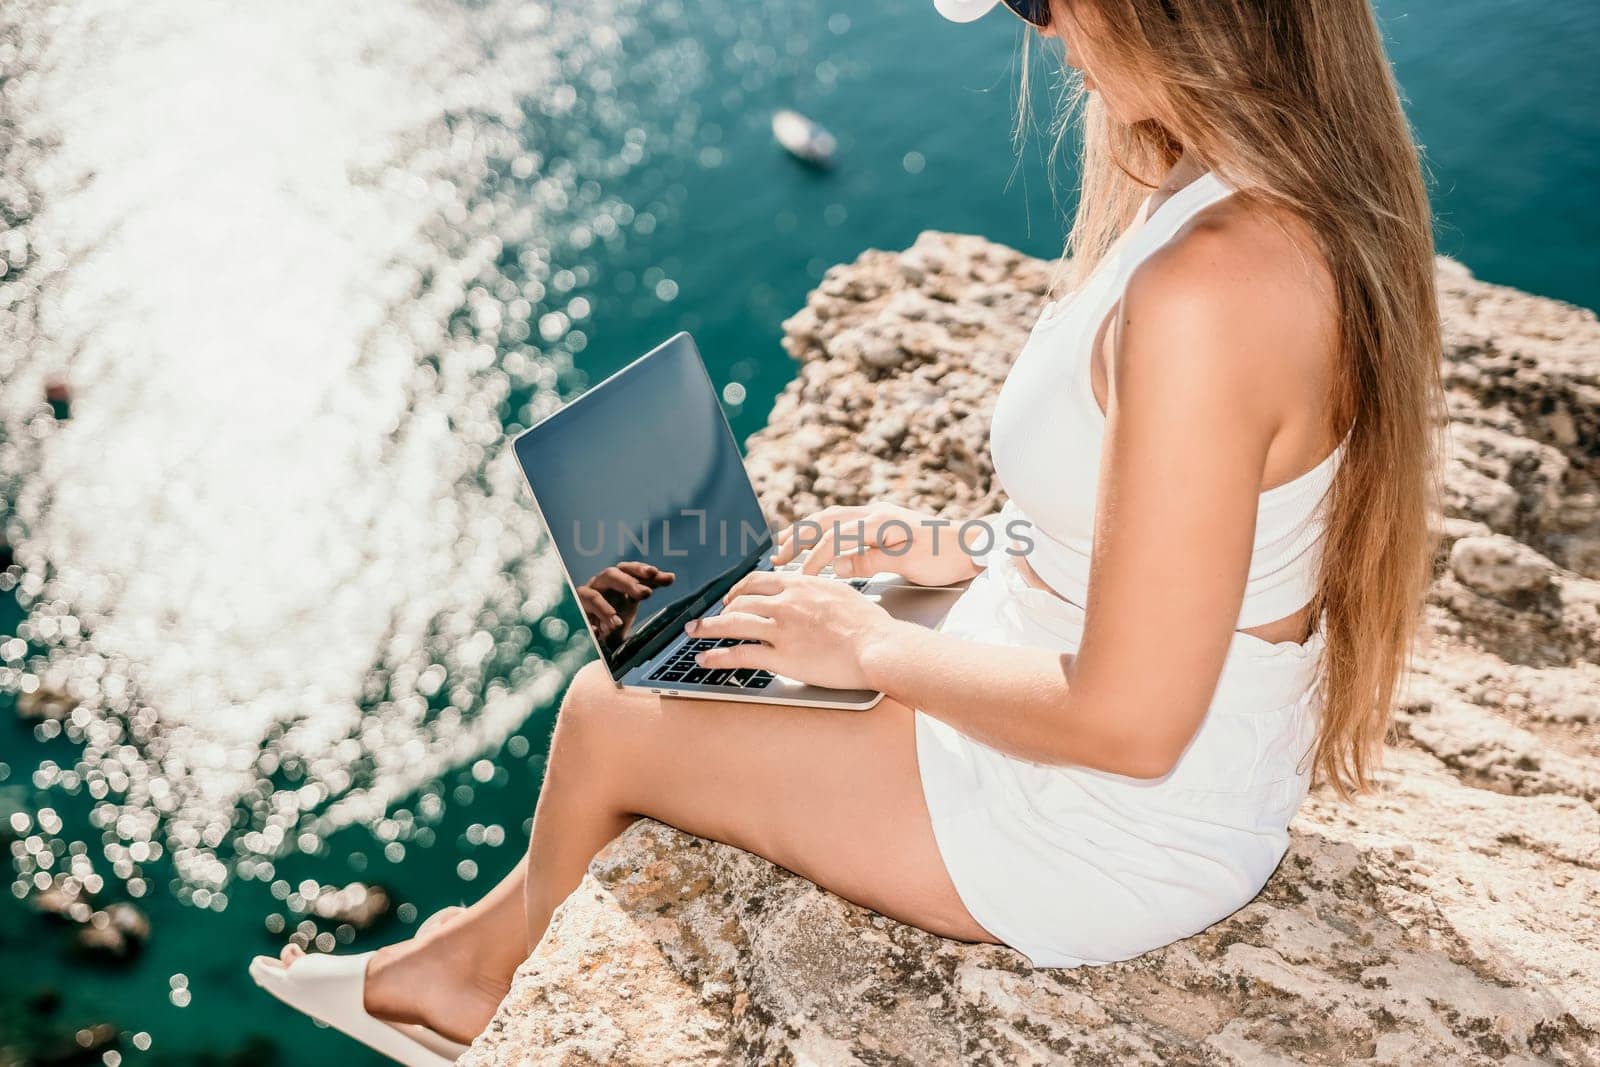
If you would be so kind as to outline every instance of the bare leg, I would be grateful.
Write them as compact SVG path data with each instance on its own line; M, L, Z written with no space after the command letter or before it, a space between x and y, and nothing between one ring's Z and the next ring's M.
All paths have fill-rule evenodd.
M635 690L618 692L600 670L580 672L563 707L530 841L526 931L536 944L556 906L576 887L594 854L640 815L756 853L850 900L919 927L964 940L993 940L967 913L950 882L935 843L921 788L912 710L887 698L868 713L727 702L661 699Z
M452 909L430 918L411 939L376 950L366 969L365 1008L371 1015L391 1021L422 1023L451 1038L465 1042L475 1035L456 1031L449 1020L483 1018L484 1023L508 990L513 972L528 954L516 933L505 937L503 930L521 931L525 917L526 855L507 876L471 907ZM306 953L293 942L285 947L279 957L286 967Z
M368 972L368 1009L385 1019L421 1023L458 1040L469 1040L487 1023L528 949L541 937L555 907L576 887L594 854L640 816L652 817L690 832L755 852L863 906L947 937L976 941L993 940L967 913L949 880L933 836L921 789L911 709L887 699L866 713L712 701L663 700L637 691L618 691L597 665L580 671L562 705L526 860L483 899L436 930L381 952Z

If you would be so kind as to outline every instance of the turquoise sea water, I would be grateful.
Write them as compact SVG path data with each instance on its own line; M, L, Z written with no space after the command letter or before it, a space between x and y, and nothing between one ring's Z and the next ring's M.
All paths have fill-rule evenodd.
M0 904L0 1043L38 1058L88 1024L114 1024L121 1062L364 1063L357 1048L279 1008L249 985L243 965L305 919L294 907L303 883L379 882L405 907L351 946L381 945L439 906L469 899L512 865L523 846L560 683L584 652L562 594L494 461L495 440L681 327L696 333L741 438L758 428L794 368L778 347L780 326L830 264L909 243L925 228L977 232L1042 256L1059 249L1071 200L1071 163L1050 174L1037 137L1013 151L1018 31L1003 16L966 28L944 25L920 2L543 3L359 9L322 33L317 4L287 5L241 30L250 57L322 56L241 72L207 57L237 44L233 24L191 20L181 4L127 9L111 22L39 16L30 96L41 147L23 162L41 193L35 228L64 248L42 330L76 353L64 366L76 392L66 429L21 433L48 345L14 336L0 394L11 412L4 485L17 560L0 604L1 710L50 668L98 693L102 708L62 729L0 714L0 816L11 821L12 892ZM1594 307L1600 304L1600 110L1596 110L1600 7L1583 1L1520 5L1382 0L1380 14L1434 182L1440 246L1482 277ZM245 584L238 564L181 570L174 545L251 543L245 529L206 531L246 478L224 467L175 527L186 475L207 463L194 444L252 431L256 395L273 392L308 425L329 410L376 441L473 439L479 451L442 470L396 447L351 447L407 506L351 511L348 484L316 481L314 456L253 557L273 581ZM124 965L88 964L72 950L73 927L44 920L19 898L79 867L98 876L102 901L134 898L153 924L145 952ZM211 113L180 93L131 148L95 125L84 86L121 98L209 80L239 106ZM839 135L839 165L825 173L799 166L772 145L767 120L776 107L798 107ZM138 431L153 460L111 471L89 426L113 432L170 394L93 388L104 381L195 391ZM316 186L336 163L354 186L417 191L409 214L352 200L342 181ZM373 628L342 592L397 586L405 593L392 619ZM304 461L284 437L260 429L249 454L268 471ZM128 568L140 596L100 596L85 558ZM136 731L113 673L165 715L162 726ZM140 780L179 782L183 805L131 799ZM338 378L330 335L346 336L360 380ZM413 779L381 755L413 744L425 769ZM255 765L233 785L219 746ZM449 404L432 413L411 366ZM434 548L497 543L492 559ZM341 537L381 530L344 560ZM334 657L326 633L365 635ZM449 47L419 52L433 20ZM75 519L75 492L107 501ZM287 827L289 848L247 836ZM137 254L117 242L147 219ZM396 260L410 265L398 284L378 283ZM323 229L343 227L342 245L315 245ZM343 796L373 801L323 818ZM315 317L328 290L335 306L349 316ZM380 129L342 155L341 136ZM252 239L205 242L207 226ZM483 725L471 745L450 744L472 722ZM309 344L304 365L273 356ZM168 263L163 240L196 253ZM224 165L267 144L247 168ZM273 802L298 794L291 820ZM260 666L288 647L286 668Z

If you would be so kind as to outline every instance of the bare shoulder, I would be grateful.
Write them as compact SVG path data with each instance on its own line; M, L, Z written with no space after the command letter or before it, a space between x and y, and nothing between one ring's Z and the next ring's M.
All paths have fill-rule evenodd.
M1242 196L1233 196L1202 213L1140 266L1128 284L1120 312L1114 356L1117 378L1140 376L1127 362L1159 361L1164 379L1229 394L1241 413L1250 412L1272 428L1299 423L1292 436L1312 435L1335 361L1338 321L1334 282L1309 227L1303 221Z

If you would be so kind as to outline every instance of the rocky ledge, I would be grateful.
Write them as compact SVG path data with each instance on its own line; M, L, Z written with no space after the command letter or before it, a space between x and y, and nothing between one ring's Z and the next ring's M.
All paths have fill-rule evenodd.
M1477 281L1457 264L1439 263L1453 436L1445 552L1380 791L1351 805L1314 791L1295 822L1291 851L1258 900L1207 932L1123 965L1037 972L1011 951L946 942L854 907L748 854L642 822L602 853L523 969L496 1018L462 1063L629 1062L985 1063L1072 1062L1600 1062L1600 476L1600 327L1593 313ZM996 388L1047 292L1051 267L978 238L927 233L906 253L871 252L831 272L787 327L786 347L802 367L750 448L750 464L773 516L786 519L825 504L883 497L954 516L983 514L998 502L985 440Z

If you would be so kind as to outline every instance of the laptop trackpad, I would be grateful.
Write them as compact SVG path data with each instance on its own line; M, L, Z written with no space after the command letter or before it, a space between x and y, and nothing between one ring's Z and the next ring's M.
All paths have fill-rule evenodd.
M933 629L937 629L963 591L964 586L929 588L906 583L901 578L875 579L863 593L876 601L895 618Z

